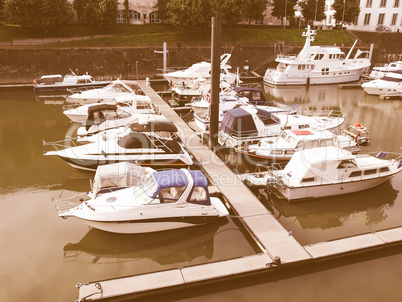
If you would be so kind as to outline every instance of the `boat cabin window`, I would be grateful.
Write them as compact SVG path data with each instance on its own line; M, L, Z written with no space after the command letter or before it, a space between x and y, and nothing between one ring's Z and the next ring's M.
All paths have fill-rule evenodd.
M380 172L389 172L389 168L387 167L382 167L381 169L380 167Z
M314 60L319 60L323 59L324 55L325 54L317 54L314 58Z
M296 152L293 150L285 150L285 154L290 155L292 155Z
M364 175L370 175L378 173L377 172L377 170L375 169L369 169L371 170L366 170L364 171Z
M307 124L302 124L298 126L299 129L303 129L311 127Z
M315 180L315 178L313 177L309 177L307 178L303 178L302 181L303 183L308 182L314 182Z
M320 143L320 147L334 146L332 145L334 145L334 141L331 139L327 139L325 140L321 140Z
M329 73L329 68L328 67L326 68L322 68L321 72L323 76L324 75L328 75Z
M317 148L319 145L319 141L307 141L306 143L305 141L304 148L304 149L308 149Z
M360 177L361 175L361 171L352 171L354 172L350 173L349 177Z
M165 188L161 189L158 195L158 199L160 200L160 203L175 203L179 199L186 187L184 186L182 187L175 187Z

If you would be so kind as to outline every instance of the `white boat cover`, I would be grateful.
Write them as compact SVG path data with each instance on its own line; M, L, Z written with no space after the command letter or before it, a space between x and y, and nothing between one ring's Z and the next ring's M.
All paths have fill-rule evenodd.
M125 162L113 163L115 164L102 165L98 166L92 187L92 193L94 198L102 188L113 187L125 187L136 186L143 182L150 175L156 170L148 167L143 167L139 165Z

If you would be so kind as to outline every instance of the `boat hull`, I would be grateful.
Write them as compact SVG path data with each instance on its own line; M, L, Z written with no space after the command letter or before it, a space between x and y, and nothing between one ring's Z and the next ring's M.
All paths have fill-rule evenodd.
M216 222L220 216L196 216L194 217L177 217L163 218L144 220L123 221L113 222L107 222L86 220L82 220L85 224L91 227L101 230L114 233L127 234L135 234L157 232L192 227Z
M335 196L353 193L369 189L379 185L388 180L393 175L386 175L386 176L369 179L355 181L345 182L335 184L315 185L299 187L292 187L282 186L277 184L271 187L276 196L280 198L285 199L291 202L303 200L307 199L327 197Z

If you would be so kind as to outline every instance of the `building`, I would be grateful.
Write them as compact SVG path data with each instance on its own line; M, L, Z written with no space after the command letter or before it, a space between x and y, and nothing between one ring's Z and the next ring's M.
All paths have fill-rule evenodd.
M158 4L158 0L128 0L129 16L129 24L141 24L156 23L160 23L157 13L157 9L154 7ZM118 6L119 14L117 19L117 23L126 23L125 12L125 0L118 0Z
M356 24L348 25L347 26L348 29L360 31L375 31L378 25L382 25L393 32L397 32L402 31L402 0L360 0L360 6L361 10Z

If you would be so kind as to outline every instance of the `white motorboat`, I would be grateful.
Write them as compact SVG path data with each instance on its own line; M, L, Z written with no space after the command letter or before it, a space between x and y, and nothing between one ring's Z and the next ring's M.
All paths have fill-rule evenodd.
M306 38L304 46L298 55L279 55L275 61L279 63L276 69L267 69L263 78L264 83L271 85L291 85L330 84L350 82L359 80L364 70L368 68L371 64L369 58L369 52L365 51L357 50L354 57L350 58L351 54L356 42L346 56L338 46L312 46L309 44L313 41L316 34L316 30L311 30L309 25L303 34Z
M108 135L101 133L93 137L88 137L89 143L82 145L59 149L57 145L53 144L56 150L47 152L43 155L50 156L58 156L76 169L95 171L99 165L121 162L130 162L145 166L165 168L169 166L182 167L186 167L193 164L191 157L181 144L176 138L174 131L178 130L172 122L159 122L146 125L136 124L131 125L131 130L124 128L118 128L110 132L106 132ZM46 144L52 145L51 142ZM142 132L137 131L142 130Z
M66 101L70 103L78 103L82 104L95 103L110 102L118 96L139 94L140 90L137 82L129 80L119 80L119 79L112 82L108 85L104 87L97 89L92 89L75 93L67 97Z
M381 78L370 81L362 84L361 86L367 94L374 95L389 95L402 94L402 70L397 70L395 71L391 71Z
M81 123L85 123L87 120L90 114L96 111L101 111L103 115L106 120L127 117L128 114L158 114L159 110L151 101L149 97L144 95L132 95L130 94L117 97L110 102L104 103L96 103L88 104L69 109L64 110L63 112L72 122Z
M284 169L280 169L270 168L266 171L240 175L240 178L244 180L248 185L266 186L274 192L279 198L283 198L291 202L299 200L333 196L357 192L368 189L381 184L396 174L402 171L402 156L400 155L394 159L385 159L386 153L381 152L376 156L372 156L368 154L353 154L341 148L332 146L309 149L304 149L296 152L287 164Z
M350 137L346 135L337 135L325 129L313 129L309 130L283 130L281 134L276 137L265 138L260 140L257 144L245 145L234 148L238 153L246 154L249 158L257 160L289 161L295 152L302 149L310 149L320 147L337 146L353 153L358 153L360 150L359 145Z
M217 222L219 218L229 215L228 211L220 199L209 195L207 179L201 171L182 169L178 170L174 169L151 173L150 177L145 177L139 184L107 193L98 194L76 206L58 203L57 208L60 218L76 217L91 227L110 232L127 234L156 232L202 225L209 223Z
M373 79L371 80L379 79L386 75L389 72L400 70L402 70L402 61L395 61L388 64L378 64L372 68L372 70L369 75L368 78Z
M203 61L192 65L192 66L184 70L180 70L162 74L162 75L171 85L175 85L192 86L195 81L199 78L211 79L211 63ZM229 71L232 67L227 64L232 54L223 54L220 58L221 81L222 80L232 85L234 85L238 79L238 75Z
M51 75L44 75L38 80L40 81L34 80L34 92L45 92L66 91L69 89L76 89L91 88L100 87L108 85L112 81L98 81L93 79L93 77L88 74L78 75L72 72L72 74L68 74L63 77L59 74Z
M231 149L232 148L246 144L251 144L256 143L260 140L265 138L278 136L284 130L303 130L316 128L331 129L339 126L345 121L345 115L341 112L334 110L314 110L301 114L290 114L286 111L276 113L270 112L261 108L250 105L232 109L225 112L221 124L221 129L218 136L218 143Z

